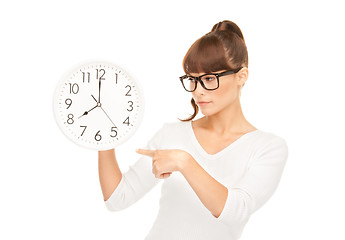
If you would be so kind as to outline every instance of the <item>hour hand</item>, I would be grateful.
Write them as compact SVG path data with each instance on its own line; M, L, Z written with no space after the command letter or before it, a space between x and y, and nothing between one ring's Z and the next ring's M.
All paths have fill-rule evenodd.
M97 104L96 106L89 110L90 111L85 111L84 114L79 117L80 118L83 116L87 115L87 114L98 106Z
M92 98L98 103L98 102L95 97L91 94Z

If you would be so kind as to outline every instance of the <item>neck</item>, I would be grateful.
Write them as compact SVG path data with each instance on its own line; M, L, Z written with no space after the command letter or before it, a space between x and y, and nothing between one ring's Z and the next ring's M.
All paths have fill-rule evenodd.
M221 136L225 136L234 134L239 133L246 132L250 126L250 125L243 115L242 109L238 97L237 100L230 105L219 112L215 114L204 117L204 122L208 127L212 131L216 133Z

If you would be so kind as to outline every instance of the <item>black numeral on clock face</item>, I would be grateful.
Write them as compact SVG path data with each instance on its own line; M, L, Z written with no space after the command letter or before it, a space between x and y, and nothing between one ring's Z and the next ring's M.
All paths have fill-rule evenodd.
M79 92L79 85L77 83L71 84L73 83L69 83L70 89L70 94L73 94L71 93L76 94Z
M65 101L65 104L69 106L65 109L68 109L72 104L72 100L69 98L68 97Z
M115 133L114 137L113 135L109 135L112 137L113 137L113 138L117 136L117 134L118 134L116 129L118 128L116 127L112 127L111 130L111 132L115 132Z
M96 69L96 79L100 80L104 80L106 79L102 77L105 75L105 70L103 69Z
M83 76L83 83L85 83L86 78L87 80L87 82L90 83L90 72L87 72L85 75L85 72L82 72ZM86 75L87 73L87 77Z
M123 124L127 124L129 127L130 122L129 121L129 115L124 122L123 123Z
M95 138L96 141L100 141L102 138L103 137L99 134L100 132L100 130L96 133Z
M128 93L131 91L131 86L129 85L128 84L125 88L129 87L129 89L125 96L132 96Z
M127 111L132 111L133 109L133 102L132 101L128 101L128 103L131 105L128 107L131 107L131 109L127 109Z
M73 124L74 122L73 117L75 116L72 114L68 114L67 118L68 116L67 123L69 124Z
M79 127L84 127L84 131L83 129L81 136L83 136L84 133L87 127L88 126L81 126Z

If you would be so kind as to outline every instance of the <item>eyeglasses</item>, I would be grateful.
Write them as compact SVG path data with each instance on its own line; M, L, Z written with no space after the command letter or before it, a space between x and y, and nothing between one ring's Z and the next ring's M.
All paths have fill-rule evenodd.
M211 74L205 74L198 77L189 76L185 75L180 77L180 80L183 86L186 91L191 92L195 91L197 87L197 83L200 82L201 85L204 89L209 90L216 90L219 86L219 77L234 74L238 72L238 71L242 69L242 67L239 68L234 70L230 70L219 73Z

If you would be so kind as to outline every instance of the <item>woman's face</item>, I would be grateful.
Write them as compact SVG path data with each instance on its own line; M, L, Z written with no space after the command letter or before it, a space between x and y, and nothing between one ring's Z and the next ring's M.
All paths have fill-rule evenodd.
M218 89L212 91L204 89L198 81L196 90L192 94L195 101L204 116L211 115L215 114L232 105L234 102L239 101L239 96L241 87L247 79L248 75L248 68L242 68L238 73L219 77L219 85ZM191 76L197 77L206 73L192 73ZM219 71L218 74L223 71ZM208 103L201 103L206 102Z

